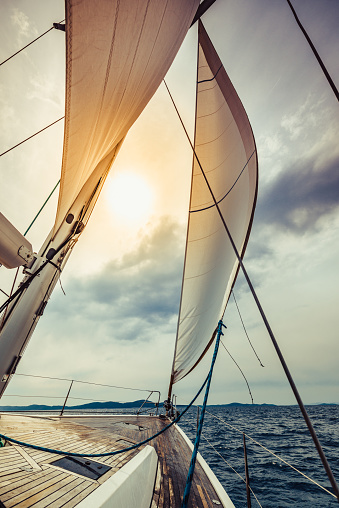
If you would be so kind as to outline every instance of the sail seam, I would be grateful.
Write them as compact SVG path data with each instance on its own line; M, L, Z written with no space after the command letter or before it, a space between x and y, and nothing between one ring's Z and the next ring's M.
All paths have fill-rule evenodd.
M255 153L256 151L254 150L243 168L232 186L228 191L220 200L213 204L207 207L196 210L190 210L189 213L194 213L204 211L210 209L214 207L223 201L233 189L243 173L247 166L250 160Z

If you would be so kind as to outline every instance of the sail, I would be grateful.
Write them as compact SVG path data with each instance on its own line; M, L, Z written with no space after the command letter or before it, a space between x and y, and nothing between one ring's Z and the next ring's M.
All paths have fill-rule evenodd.
M86 182L102 160L114 155L128 131L157 89L170 66L185 36L199 4L199 0L171 0L160 2L156 0L102 0L98 2L90 0L66 0L66 95L64 145L60 190L57 213L54 229L55 234ZM88 189L89 196L93 189Z
M168 0L160 2L156 0L66 0L66 98L63 161L57 214L54 226L26 274L23 283L13 296L13 300L6 310L0 324L0 398L23 354L64 267L90 216L106 177L128 130L156 91L172 62L184 38L198 7L199 0Z
M204 177L197 158L201 165L226 223L239 252L243 257L251 226L257 194L257 157L255 143L248 118L241 102L201 22L199 22L199 42L195 133L194 147L197 157L194 156L184 272L171 384L177 382L190 372L206 352L214 337L218 321L222 316L238 271L239 265Z

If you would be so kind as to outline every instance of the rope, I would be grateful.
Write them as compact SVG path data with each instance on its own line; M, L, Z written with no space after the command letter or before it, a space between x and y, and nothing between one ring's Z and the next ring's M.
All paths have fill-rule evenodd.
M218 451L209 441L204 435L203 437L207 442L213 449L221 458L240 478L245 484L246 482L246 481L230 464ZM249 485L250 490L255 498L259 506L262 508L262 506L259 501L257 497L250 486Z
M14 293L1 305L0 310L0 314L6 309L9 304L10 303L28 287L32 281L41 271L48 263L45 263L39 267L36 272L33 273Z
M336 498L335 494L334 494L318 483L312 479L282 458L267 448L259 442L257 441L249 435L245 433L241 430L235 427L228 423L220 417L217 416L213 414L208 411L206 411L209 415L219 420L236 431L242 434L246 434L244 435L251 440L256 444L288 466L313 483L329 494L335 498Z
M314 443L321 461L334 491L339 503L339 489L330 466L318 438L295 383L270 325L260 301L245 267L243 261L224 218L215 196L206 175L195 149L191 141L186 128L177 107L166 83L164 79L165 85L189 143L196 159L208 189L210 193L230 242L238 262L257 306L273 345L289 383Z
M217 355L219 346L220 338L222 334L223 336L222 330L223 324L221 319L218 324L218 332L213 356L209 374L207 380L207 384L205 392L204 400L200 416L197 432L188 473L186 483L182 504L182 508L187 508L195 466L200 440L203 424L206 408L210 386L213 370Z
M53 26L50 28L42 34L32 41L22 48L12 55L2 62L1 61L0 66L2 65L18 54L25 49L51 31L56 27ZM61 21L60 20L59 24L64 22L65 20L65 19Z
M244 330L249 343L259 362L262 368L264 366L261 361L254 348L248 334L243 320L241 315L240 310L233 290L232 288L232 293L240 319Z
M55 265L51 260L48 260L38 268L26 281L21 284L18 288L0 307L0 315L6 308L5 315L7 312L7 307L16 297L21 295L25 289L29 286L32 281L48 264L52 264L61 271L60 268ZM73 233L71 233L59 246L55 251L54 256L61 250L64 248L64 247L72 238ZM4 316L0 326L2 330L2 328L5 324L14 308L14 304L10 310L7 316L5 322L5 316ZM49 290L49 286L45 294L47 294ZM30 325L33 326L34 322Z
M26 230L23 236L27 236L26 235L38 217L49 200L56 189L60 182L60 178L59 180L51 192L38 212ZM4 291L0 289L8 298L7 303L6 310L2 319L0 327L0 330L3 324L4 320L6 316L7 308L11 300L10 299L12 296L14 288L15 283L18 275L19 268L18 266L16 273L10 294L11 295L7 295ZM0 313L4 310L3 308L0 312Z
M94 454L85 454L70 452L63 451L44 447L24 442L19 441L10 437L0 434L0 438L2 438L10 442L36 450L42 451L59 455L63 455L73 457L101 457L112 456L132 450L138 448L143 445L147 443L153 439L157 437L167 430L173 425L178 422L181 418L188 410L191 407L202 391L208 380L210 376L213 367L212 365L209 373L201 387L195 396L189 404L173 421L158 432L152 436L132 446L123 449L110 452Z
M249 384L242 370L236 361L226 347L223 342L222 340L221 343L226 351L229 355L235 364L238 368L242 375L247 385L249 393L251 398L252 404L254 403L252 394L250 388Z
M57 120L40 130L14 146L0 154L0 157L6 154L22 144L34 137L42 132L55 124L66 117L63 116Z

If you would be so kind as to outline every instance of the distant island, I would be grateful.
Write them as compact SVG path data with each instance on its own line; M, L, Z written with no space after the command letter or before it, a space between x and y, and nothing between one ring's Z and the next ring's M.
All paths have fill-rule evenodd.
M138 400L130 402L115 402L111 401L103 402L94 402L80 405L70 406L66 406L64 410L78 410L82 411L87 410L104 410L140 408L143 404L143 408L150 410L155 408L155 403L151 401ZM49 405L34 404L26 406L0 406L0 411L6 412L7 411L61 411L63 405ZM266 404L268 403L258 404L244 403L232 402L234 403L222 404L211 404L207 407L213 408L217 408L256 407L279 407L279 404ZM339 403L316 403L314 404L305 404L309 406L337 406ZM178 409L184 408L184 405L177 405ZM296 404L291 405L286 405L286 407L291 406L296 406ZM160 403L160 407L162 407L162 403Z
M80 405L72 406L65 406L64 410L92 410L97 409L95 410L133 408L139 408L144 403L144 408L146 407L150 409L155 407L155 403L150 401L145 402L144 400L136 400L138 401L127 402L125 403L109 401L105 402L94 402ZM63 406L61 405L49 405L33 404L26 406L0 406L0 411L60 411Z

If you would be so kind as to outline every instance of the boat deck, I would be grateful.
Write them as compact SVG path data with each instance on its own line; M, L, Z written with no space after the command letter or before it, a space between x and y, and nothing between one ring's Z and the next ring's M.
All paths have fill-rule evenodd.
M6 443L6 447L0 448L0 507L41 508L74 507L109 478L140 451L140 448L111 457L101 457L93 460L112 467L97 480L86 478L80 474L69 472L50 464L63 456ZM1 414L0 423L0 433L18 440L50 448L82 453L99 453L127 447L152 435L169 423L156 417L116 415L112 416L47 417L25 416L6 414ZM179 431L174 426L149 443L158 453L158 472L153 495L152 508L171 508L180 507L185 485L191 452L187 443ZM189 504L192 508L223 506L202 467L197 463L194 475Z

